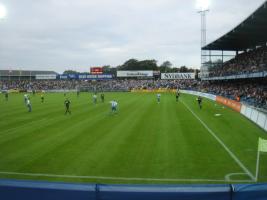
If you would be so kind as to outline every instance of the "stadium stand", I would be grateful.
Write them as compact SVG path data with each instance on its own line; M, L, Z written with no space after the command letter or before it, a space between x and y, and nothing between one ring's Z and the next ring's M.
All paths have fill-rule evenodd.
M96 81L86 80L35 80L33 75L42 74L57 74L54 72L30 72L23 74L19 71L13 72L6 70L0 72L0 90L16 89L21 90L52 90L67 89L67 90L84 88L88 91L100 90L111 91L129 90L134 89L175 88L197 91L201 91L222 96L265 109L267 109L267 49L266 45L267 41L267 2L266 2L243 22L224 36L204 47L203 50L216 51L237 51L236 57L229 61L225 62L222 66L210 69L210 76L202 79L202 81L196 80L115 80ZM267 184L221 185L202 185L158 186L108 185L91 185L35 182L23 181L0 180L0 194L3 199L17 199L22 196L28 199L106 199L114 200L123 199L185 199L189 200L194 199L219 199L230 200L263 199L267 199ZM255 73L259 74L251 76ZM249 108L251 117L251 109Z
M85 80L31 80L33 81L25 80L15 80L11 81L5 80L0 81L0 90L8 90L13 89L21 91L25 91L32 90L38 91L61 90L70 90L93 91L129 91L133 89L147 89L149 90L163 88L172 89L176 89L200 91L222 96L235 100L246 103L255 107L263 108L267 110L267 79L260 79L262 80L250 81L245 80L239 81L209 81L187 80L103 80L99 81Z
M87 88L89 92L96 89L99 91L118 91L123 90L128 91L132 89L148 89L167 88L174 89L178 88L185 89L195 89L194 86L200 83L196 80L192 81L193 80L171 80L173 81L167 80L110 80L102 81L104 80L99 81L85 80L86 81L78 80L35 80L31 81L25 80L20 80L22 81L17 80L11 81L6 80L4 81L0 81L0 89L5 90L11 89L26 90L54 90L67 89L71 90L79 88Z
M201 87L198 89L218 95L224 96L253 106L267 109L267 89L266 85L267 81L267 22L267 2L265 1L259 8L240 24L232 30L218 39L202 48L204 50L209 51L209 62L207 63L209 70L208 77L202 77ZM219 65L214 66L211 60L212 51L222 51L222 60L224 60L223 56L225 51L229 51L236 52L236 56L232 59Z
M245 80L241 81L224 81L202 82L200 88L199 86L198 90L209 93L226 97L230 99L245 103L253 106L267 110L267 84L266 79L261 79L263 80L249 81Z
M212 77L217 77L234 75L247 74L267 71L267 47L263 46L254 50L250 50L250 51L239 54L233 59L223 64L223 66L218 66L210 69L210 73L209 76Z

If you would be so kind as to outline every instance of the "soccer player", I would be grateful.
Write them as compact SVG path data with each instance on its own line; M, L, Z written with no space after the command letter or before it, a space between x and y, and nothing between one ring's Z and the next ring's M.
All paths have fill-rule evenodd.
M101 102L104 103L104 98L105 100L104 94L105 93L101 93Z
M65 116L67 113L71 114L70 107L70 103L71 103L69 99L67 98L64 103L65 105Z
M44 95L42 93L41 98L41 103L44 103Z
M157 94L157 102L160 103L161 94Z
M77 96L78 98L80 94L80 90L77 90Z
M197 101L200 109L202 109L202 97L198 96Z
M114 100L110 102L111 104L111 113L116 113L117 111L117 109L118 103Z
M177 90L176 95L176 102L180 101L179 100L180 94L179 90Z
M5 93L5 100L8 101L9 95L7 90Z
M31 103L29 98L28 97L26 104L28 108L28 112L32 112L32 108Z
M93 103L96 104L97 102L97 97L96 92L93 96Z

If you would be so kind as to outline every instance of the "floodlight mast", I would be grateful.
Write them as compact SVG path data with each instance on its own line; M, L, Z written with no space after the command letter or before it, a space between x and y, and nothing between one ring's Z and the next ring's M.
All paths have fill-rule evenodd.
M202 47L206 46L207 33L206 22L206 13L210 10L208 9L204 9L200 11L197 12L199 13L201 17L201 62L200 77L206 76L208 72L208 67L206 65L206 51L204 50L202 50Z
M199 13L201 17L201 62L200 77L207 76L208 74L208 67L206 64L206 56L207 58L206 51L204 50L202 50L202 47L206 46L207 32L206 15L209 11L208 6L209 8L209 1L204 1L202 0L202 2L199 0L197 3L199 7L199 9L198 13Z

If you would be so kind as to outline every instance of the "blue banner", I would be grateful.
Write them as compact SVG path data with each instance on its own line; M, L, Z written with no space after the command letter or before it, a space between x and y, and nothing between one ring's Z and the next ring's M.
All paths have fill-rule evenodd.
M61 74L63 75L58 75L58 77L57 78L61 80L67 80L72 79L79 80L77 79L82 80L108 80L113 78L113 75L109 74Z
M78 74L78 79L83 80L102 80L111 79L114 77L110 74L94 74L96 75L90 74L80 74L79 76Z

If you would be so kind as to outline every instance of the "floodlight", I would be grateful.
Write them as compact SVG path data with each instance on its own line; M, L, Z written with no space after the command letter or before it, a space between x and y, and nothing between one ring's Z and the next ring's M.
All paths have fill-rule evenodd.
M201 11L204 11L209 9L210 4L210 0L197 0L196 3L196 8Z
M7 13L6 7L4 5L0 4L0 19L4 19L6 17Z

